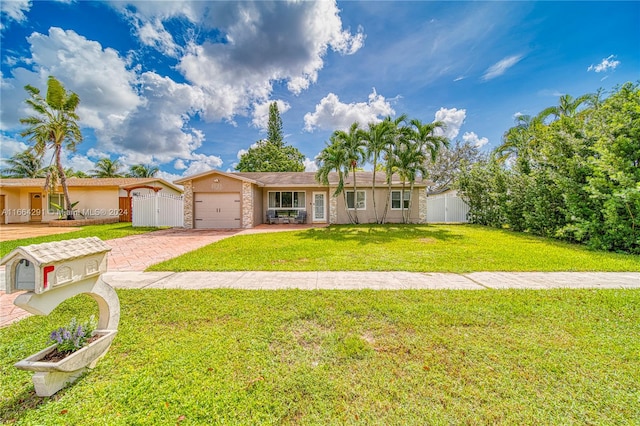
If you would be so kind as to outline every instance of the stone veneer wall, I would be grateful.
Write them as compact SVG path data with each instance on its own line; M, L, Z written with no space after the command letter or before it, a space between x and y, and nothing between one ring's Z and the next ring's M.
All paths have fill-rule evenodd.
M184 214L184 228L191 229L193 228L193 192L192 181L188 181L184 183L184 202L183 206Z
M427 200L426 189L420 189L419 192L419 196L418 200L419 204L419 223L426 223L427 221Z
M332 195L330 195L329 212L329 223L332 224L336 224L338 219L337 216L338 216L337 207L337 197Z
M242 187L242 228L252 228L254 225L253 221L254 217L254 213L252 184L247 182L243 182Z

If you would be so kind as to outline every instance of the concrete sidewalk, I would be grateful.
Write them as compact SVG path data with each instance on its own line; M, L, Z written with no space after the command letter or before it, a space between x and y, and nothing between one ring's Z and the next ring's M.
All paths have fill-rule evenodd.
M103 279L116 289L182 289L189 290L212 289L274 290L281 289L322 290L361 290L365 289L382 290L476 290L499 289L551 289L555 288L584 289L640 289L640 273L635 272L617 273L580 273L558 272L547 273L535 272L526 273L480 272L465 274L440 273L382 272L256 272L186 272L182 273L164 272L141 272L137 271L121 272L112 271L104 274ZM0 292L0 328L30 315L13 304L13 300L17 294L9 295ZM5 273L0 273L0 289L4 290Z
M493 272L478 272L466 274L440 273L384 272L332 272L328 271L310 272L264 272L249 271L245 272L185 272L181 273L165 272L109 272L103 275L104 280L116 289L178 289L193 290L226 288L256 290L294 289L313 290L359 290L364 289L387 290L426 289L437 290L529 289L576 288L591 288L608 289L623 288L640 289L640 273L631 272L623 273L579 273L559 272L543 273L539 272L519 273Z

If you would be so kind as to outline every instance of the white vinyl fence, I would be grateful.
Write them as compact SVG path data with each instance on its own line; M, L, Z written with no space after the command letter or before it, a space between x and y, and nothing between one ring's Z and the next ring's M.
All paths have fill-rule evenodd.
M167 194L156 193L152 194L132 197L132 226L157 226L182 227L184 223L183 197Z
M468 222L468 218L469 206L458 196L456 191L448 191L443 193L434 195L428 195L427 200L427 223L464 223Z

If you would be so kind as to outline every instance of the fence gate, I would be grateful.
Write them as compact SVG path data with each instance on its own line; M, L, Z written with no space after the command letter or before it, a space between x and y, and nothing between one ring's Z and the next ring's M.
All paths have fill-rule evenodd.
M427 223L464 223L468 222L469 205L458 196L456 191L448 191L443 193L434 195L428 195L427 200Z
M132 226L137 227L148 226L159 227L163 226L176 227L182 227L184 223L183 196L176 196L168 194L155 193L146 195L132 197Z

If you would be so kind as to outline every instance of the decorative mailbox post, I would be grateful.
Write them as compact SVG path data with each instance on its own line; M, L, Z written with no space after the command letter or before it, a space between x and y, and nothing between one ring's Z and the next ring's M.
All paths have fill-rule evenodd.
M27 311L36 315L47 315L61 303L70 298L83 293L89 294L98 303L99 315L96 333L100 338L57 362L44 362L40 360L55 349L55 344L17 363L17 368L34 372L33 381L37 396L51 396L68 384L73 382L89 368L93 368L99 359L106 354L117 331L120 315L120 304L115 290L101 279L101 274L107 270L107 253L112 249L97 237L87 238L40 244L17 248L2 259L0 265L6 265L6 275L5 286L8 294L20 291L27 291L15 299L14 304Z

